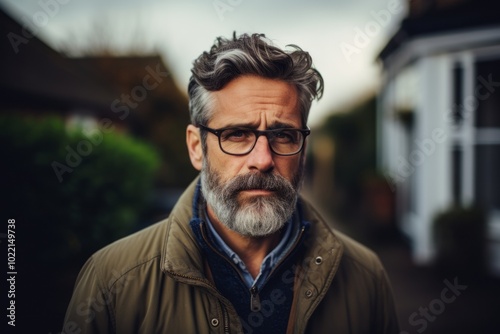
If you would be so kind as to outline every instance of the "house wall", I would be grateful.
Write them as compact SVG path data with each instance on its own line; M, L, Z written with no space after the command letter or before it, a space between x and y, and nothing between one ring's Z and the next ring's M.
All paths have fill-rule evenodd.
M445 120L444 114L449 107L449 90L450 82L448 74L449 60L447 56L440 55L421 58L400 71L387 81L381 95L380 107L382 116L381 125L381 148L380 157L381 163L388 172L387 176L397 194L397 210L401 229L412 240L414 258L417 262L426 263L432 259L434 252L431 229L432 219L436 212L443 210L449 203L450 178L447 172L449 168L449 127Z
M478 80L475 71L475 62L486 57L500 59L500 46L493 36L500 33L497 28L482 31L437 35L411 41L395 54L384 60L385 67L383 83L378 102L379 150L378 154L379 166L385 171L387 180L397 193L397 212L401 229L412 241L414 261L427 264L432 261L435 252L432 237L432 223L434 216L458 200L461 205L474 204L477 187L475 183L475 156L480 133L474 123L476 110L473 102L477 97L475 92ZM500 275L500 213L494 210L488 213L488 243L490 270ZM463 74L461 102L466 109L461 126L457 126L452 117L454 108L454 85L453 68L458 65L462 68ZM458 196L454 186L452 153L455 146L460 148L460 186Z
M417 94L417 102L415 112L415 135L412 139L412 150L409 156L410 161L415 161L411 156L423 157L423 162L419 165L415 162L416 186L412 191L416 199L416 206L413 212L417 232L414 253L415 260L424 263L429 262L434 256L434 245L432 239L432 223L434 215L449 206L451 202L450 167L450 154L451 150L450 127L444 116L450 108L450 61L448 56L444 55L423 57L419 62L417 71L421 74Z

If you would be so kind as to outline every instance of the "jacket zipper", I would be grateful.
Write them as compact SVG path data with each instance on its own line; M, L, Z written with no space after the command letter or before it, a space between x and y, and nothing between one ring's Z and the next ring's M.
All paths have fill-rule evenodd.
M261 306L260 297L258 293L258 289L255 285L251 287L250 291L251 297L250 304L250 308L252 312L257 312L261 310Z
M221 307L223 315L224 327L224 333L228 334L230 333L229 326L229 318L227 310L225 306L225 305L222 304L222 301L221 303Z

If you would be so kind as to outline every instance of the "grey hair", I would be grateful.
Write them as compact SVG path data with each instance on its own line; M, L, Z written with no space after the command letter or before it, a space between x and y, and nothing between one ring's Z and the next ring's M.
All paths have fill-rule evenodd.
M310 55L295 45L287 45L293 50L285 51L275 46L262 34L244 34L237 37L235 32L232 39L218 37L209 52L205 52L194 61L191 76L188 87L190 116L193 125L207 124L213 112L213 97L212 92L221 90L230 81L242 75L256 75L266 78L282 80L295 86L298 93L302 123L306 125L312 101L321 98L324 88L323 79L320 73L313 67Z

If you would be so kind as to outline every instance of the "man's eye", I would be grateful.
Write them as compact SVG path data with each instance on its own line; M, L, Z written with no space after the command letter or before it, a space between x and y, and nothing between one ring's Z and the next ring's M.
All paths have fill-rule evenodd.
M251 136L251 132L247 130L241 129L227 129L229 130L225 130L220 137L224 140L233 141L239 141L244 140L250 137Z
M290 131L282 130L283 131L276 132L274 136L276 140L282 143L292 143L296 142L296 136L294 133L294 131Z

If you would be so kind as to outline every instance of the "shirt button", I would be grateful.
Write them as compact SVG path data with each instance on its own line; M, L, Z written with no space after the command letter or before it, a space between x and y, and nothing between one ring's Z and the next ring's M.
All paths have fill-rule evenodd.
M313 291L309 289L305 292L306 299L307 298L311 298L313 295Z
M316 265L320 265L323 261L323 260L321 256L319 256L315 258L315 263Z
M213 318L211 321L211 325L214 327L217 327L219 324L219 320L217 318Z

